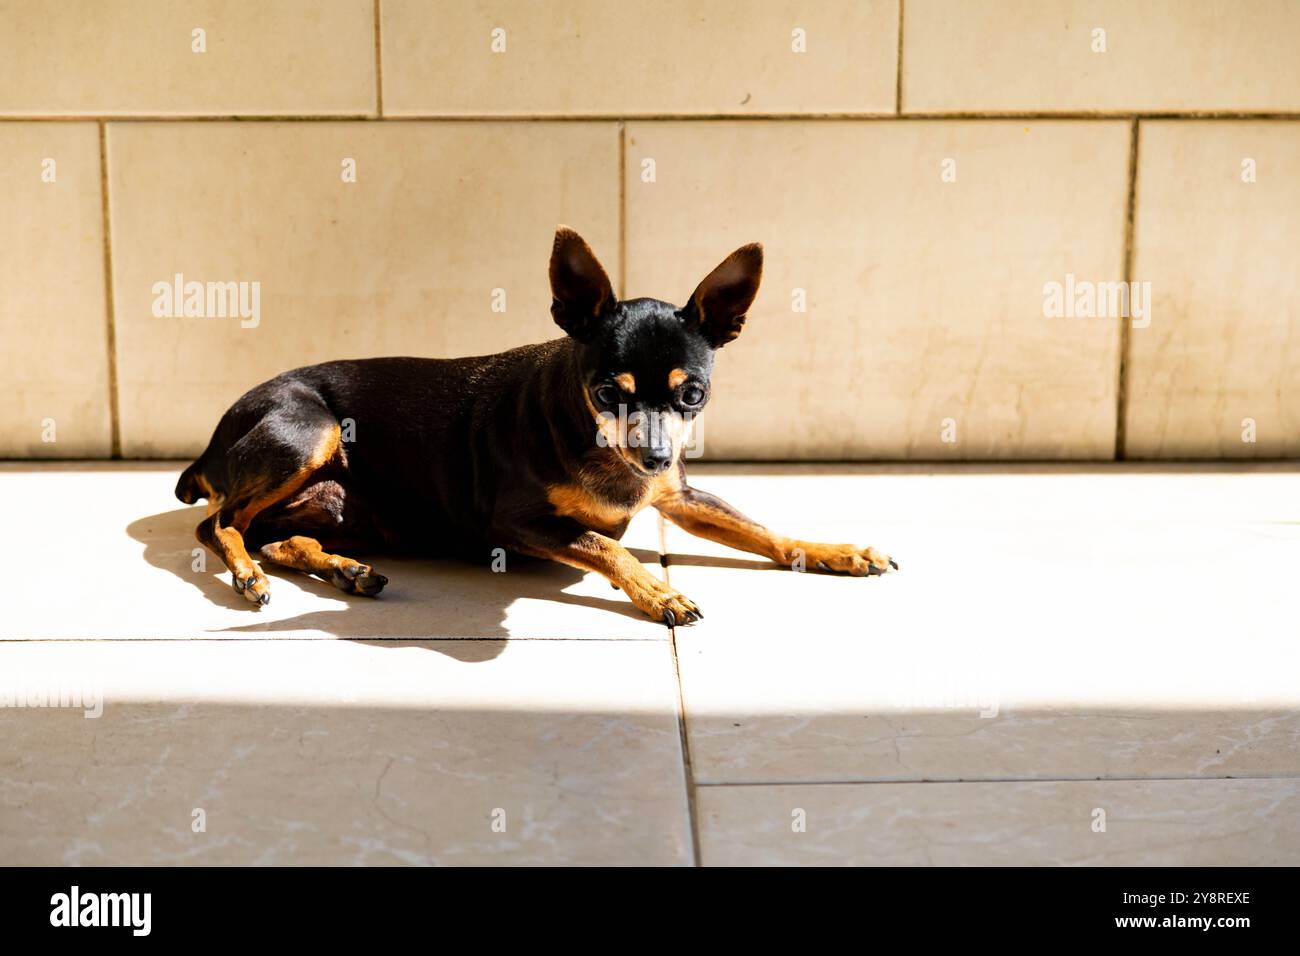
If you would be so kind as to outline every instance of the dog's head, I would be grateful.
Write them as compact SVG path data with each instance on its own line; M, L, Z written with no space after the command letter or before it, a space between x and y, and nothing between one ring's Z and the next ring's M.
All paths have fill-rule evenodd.
M556 233L550 264L553 318L576 343L584 397L598 430L598 441L616 450L631 469L647 477L669 470L678 460L692 421L708 402L715 351L738 336L760 285L763 249L756 242L734 251L699 284L684 307L649 298L618 301L605 271L586 242L574 231L561 226Z

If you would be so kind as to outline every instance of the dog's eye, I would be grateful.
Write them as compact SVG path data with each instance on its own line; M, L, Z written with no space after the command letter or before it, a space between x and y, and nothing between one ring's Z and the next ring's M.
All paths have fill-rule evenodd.
M697 385L691 384L686 387L681 394L681 400L684 405L691 406L695 406L701 404L705 398L705 394L702 388Z
M613 386L608 384L599 386L595 391L594 395L598 403L605 406L613 406L618 404L620 396L619 390Z

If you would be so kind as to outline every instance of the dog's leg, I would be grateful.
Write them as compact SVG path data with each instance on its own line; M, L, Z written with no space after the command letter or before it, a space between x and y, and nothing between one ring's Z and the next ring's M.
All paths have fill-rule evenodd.
M317 539L301 535L296 535L283 540L266 544L260 550L261 557L272 563L322 577L344 592L372 596L377 595L389 581L384 575L376 573L372 567L349 558L325 552Z
M323 466L339 453L340 429L337 422L289 421L268 417L227 451L227 473L231 475L230 486L223 494L220 503L196 529L196 537L218 555L232 573L232 582L236 591L258 606L266 605L270 601L269 582L247 553L243 537L252 521L263 511L294 494ZM304 443L301 433L305 428L314 430L315 436Z
M218 509L199 524L196 530L197 539L220 557L224 564L231 572L234 589L259 606L268 604L270 599L269 582L247 553L241 531L233 525L235 512L225 509Z
M890 558L873 548L844 544L817 543L778 535L748 518L722 500L708 493L683 485L652 503L666 518L689 533L741 550L765 556L784 566L818 569L861 576L882 574L896 565Z
M585 570L600 573L625 593L636 607L653 619L669 626L692 624L704 616L694 602L653 575L618 541L596 532L583 529L569 519L561 519L546 527L534 527L523 533L514 535L511 547L516 550Z

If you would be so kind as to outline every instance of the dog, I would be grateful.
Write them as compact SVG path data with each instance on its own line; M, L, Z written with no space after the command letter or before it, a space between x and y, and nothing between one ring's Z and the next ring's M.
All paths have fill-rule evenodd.
M698 604L654 576L619 543L632 517L648 505L687 532L788 565L858 576L884 574L898 565L875 548L803 541L775 534L722 501L687 484L682 450L691 423L708 402L716 351L739 336L760 284L764 256L758 243L735 250L702 281L682 308L649 297L620 301L592 249L576 232L561 226L555 236L549 267L553 317L565 337L492 355L451 359L400 357L328 362L286 372L246 392L221 418L204 453L180 475L175 495L187 504L206 497L209 511L195 534L231 570L234 589L259 608L270 602L269 580L251 556L326 579L345 592L374 597L388 582L374 567L336 552L486 556L496 547L601 573L643 613L670 627L692 624L703 617Z

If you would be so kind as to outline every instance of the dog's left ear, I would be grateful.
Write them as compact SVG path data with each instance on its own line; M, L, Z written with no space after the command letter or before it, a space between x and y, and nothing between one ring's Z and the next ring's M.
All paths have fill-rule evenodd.
M600 321L608 315L616 303L610 280L590 247L578 233L561 225L556 232L549 269L553 300L551 309L554 320L567 334L580 341L590 339Z
M758 291L762 275L763 255L761 243L753 243L736 250L712 271L697 287L683 311L683 318L688 324L697 323L706 340L716 349L735 339L741 332L749 309Z

